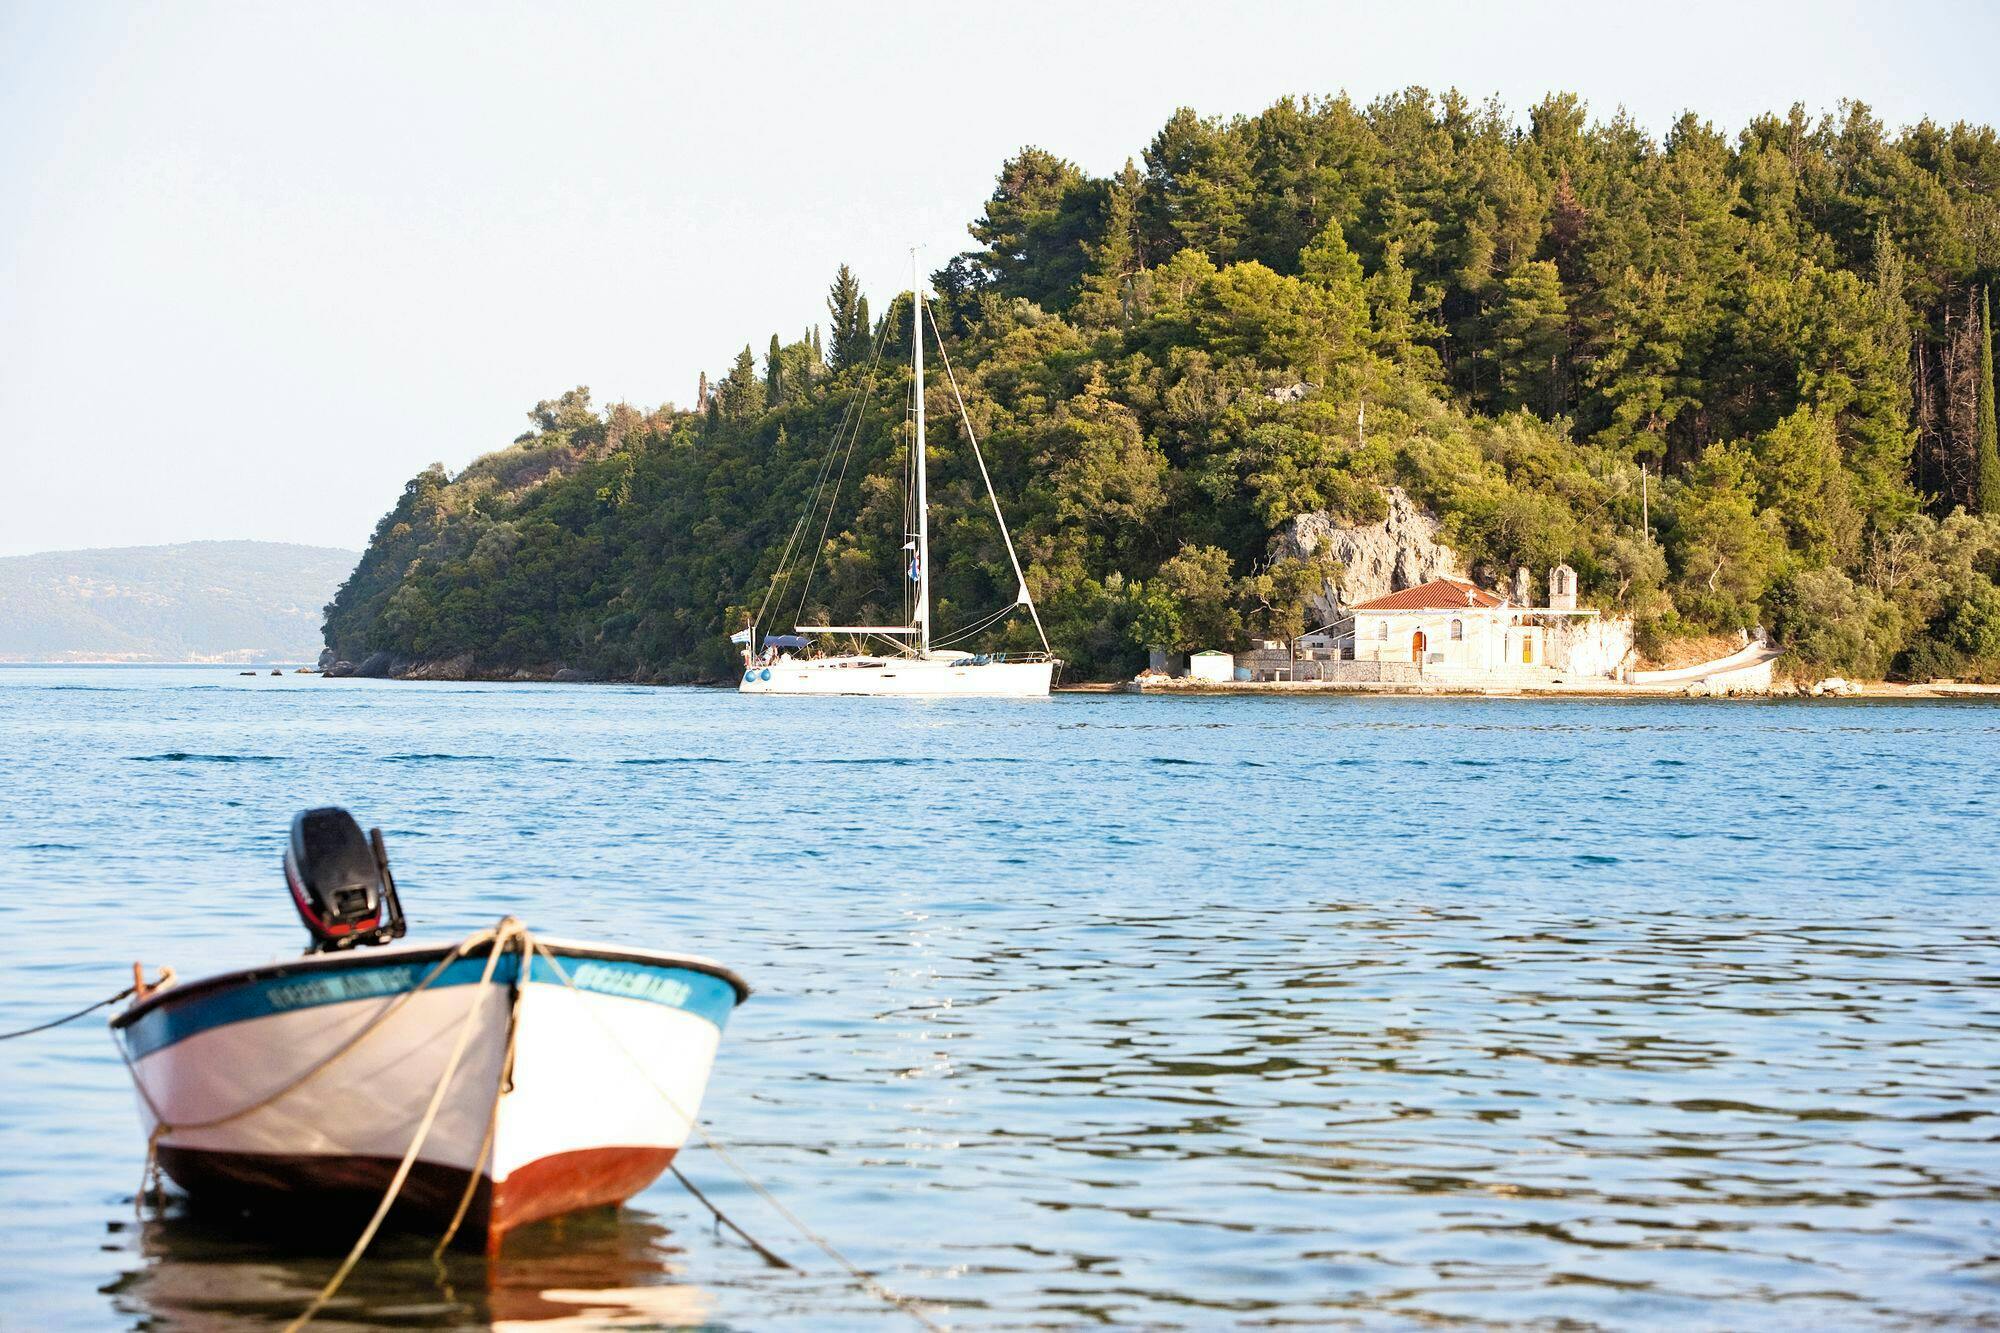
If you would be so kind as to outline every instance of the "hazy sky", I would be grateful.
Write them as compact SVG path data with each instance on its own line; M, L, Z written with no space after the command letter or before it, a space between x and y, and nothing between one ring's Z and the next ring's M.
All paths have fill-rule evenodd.
M433 460L455 469L517 435L533 402L585 382L601 401L691 402L698 370L720 371L737 348L823 320L824 286L838 262L853 263L877 304L906 280L911 244L935 267L958 250L1003 158L1030 142L1103 173L1134 157L1178 104L1209 113L1255 112L1283 93L1349 92L1361 101L1412 84L1499 96L1519 110L1550 89L1574 90L1605 116L1621 104L1655 132L1689 108L1733 131L1759 110L1861 97L1891 122L2000 119L2000 87L1991 76L2000 9L1981 4L1307 4L1149 3L853 4L102 4L0 0L0 552L247 536L359 547L408 477Z

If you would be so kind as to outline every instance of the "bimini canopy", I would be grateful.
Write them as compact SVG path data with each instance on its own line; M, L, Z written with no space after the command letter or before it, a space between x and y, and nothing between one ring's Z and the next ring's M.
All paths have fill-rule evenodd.
M768 648L791 649L802 649L808 646L808 640L804 635L790 634L766 634L764 638L764 646Z

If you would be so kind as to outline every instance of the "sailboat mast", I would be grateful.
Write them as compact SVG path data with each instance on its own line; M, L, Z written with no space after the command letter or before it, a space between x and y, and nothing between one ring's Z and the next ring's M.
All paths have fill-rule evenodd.
M912 358L915 410L915 458L917 531L917 580L918 584L916 626L919 631L919 655L927 657L930 647L931 615L929 590L931 566L928 544L926 424L923 342L923 307L916 252L912 249L912 307L913 317Z

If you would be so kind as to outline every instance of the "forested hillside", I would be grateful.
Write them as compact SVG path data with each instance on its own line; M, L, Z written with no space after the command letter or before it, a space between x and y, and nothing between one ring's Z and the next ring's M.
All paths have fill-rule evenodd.
M319 655L319 609L354 565L354 551L260 541L204 541L169 545L52 552L0 558L0 662L110 661L115 662L243 662L310 663Z
M2000 142L1989 127L1920 125L1892 132L1858 104L1820 118L1795 107L1730 134L1688 115L1659 142L1622 117L1593 121L1575 98L1552 96L1525 114L1415 90L1374 103L1285 99L1250 119L1176 114L1124 170L1101 179L1040 148L1006 162L964 253L932 278L951 358L1057 650L1084 676L1129 671L1148 645L1216 646L1252 633L1296 633L1327 571L1278 555L1272 539L1298 513L1371 518L1395 483L1444 516L1448 536L1478 569L1574 564L1589 602L1634 613L1644 640L1766 624L1803 671L2000 678L2000 478L1985 290L2000 262ZM901 600L909 296L893 295L877 321L845 269L829 294L827 327L744 351L692 409L595 408L581 388L536 406L531 431L452 478L436 467L412 479L328 613L327 638L342 656L461 661L477 672L566 666L625 678L685 679L732 674L728 635L758 604L845 413L860 423L830 527L807 531L816 581L780 618L892 619ZM1013 585L943 377L930 384L937 622L968 623L1012 600ZM991 646L1028 646L1017 623Z

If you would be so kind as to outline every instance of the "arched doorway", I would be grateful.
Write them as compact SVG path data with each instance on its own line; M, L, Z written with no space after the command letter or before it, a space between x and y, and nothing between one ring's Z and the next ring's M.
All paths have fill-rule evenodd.
M1427 646L1427 637L1423 630L1418 630L1413 633L1412 648L1412 661L1418 664L1423 663Z

